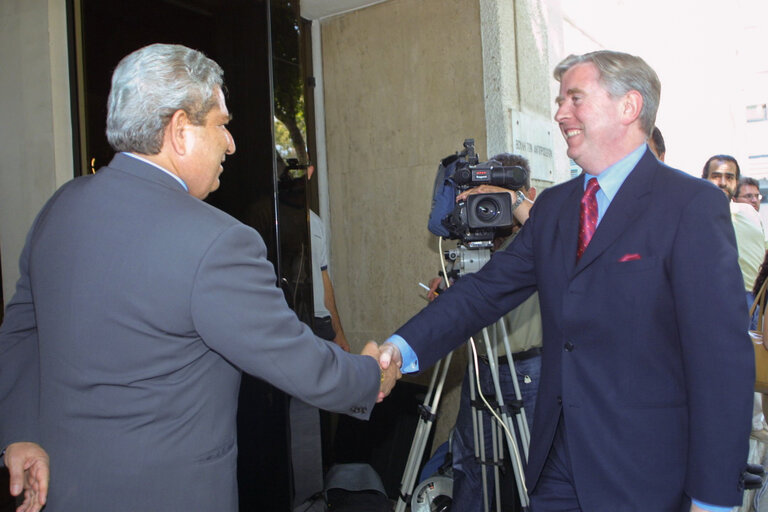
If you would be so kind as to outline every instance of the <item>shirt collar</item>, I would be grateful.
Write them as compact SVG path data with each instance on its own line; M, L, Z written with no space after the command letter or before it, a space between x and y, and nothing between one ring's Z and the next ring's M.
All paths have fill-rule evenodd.
M597 178L600 189L607 197L610 203L629 174L633 170L648 148L647 144L643 143L639 147L617 162L607 168L597 176L584 172L584 188L590 178Z
M123 154L141 161L154 167L162 171L170 176L180 183L185 190L189 192L188 186L186 184L180 177L176 175L164 168L148 160L133 153L125 152L121 152Z

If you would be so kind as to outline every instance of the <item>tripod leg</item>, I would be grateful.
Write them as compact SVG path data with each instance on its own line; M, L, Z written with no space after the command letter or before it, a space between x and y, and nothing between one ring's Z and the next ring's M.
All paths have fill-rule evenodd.
M492 442L494 470L494 483L496 511L501 512L501 495L500 472L503 448L500 431L497 421L492 423L490 427L492 430Z
M497 419L502 424L506 434L508 448L512 456L512 465L520 497L521 504L523 508L527 508L529 500L524 480L524 472L523 459L520 453L514 427L504 404L503 394L500 387L499 380L498 360L487 333L487 329L484 329L483 333L488 355L489 366L501 414ZM516 396L520 396L511 355L508 350L508 341L505 336L505 346L507 349L507 356L513 378L513 383L515 384ZM518 413L518 428L527 430L527 425L524 421L520 423L520 416ZM527 459L527 443L523 443L524 448ZM500 319L497 324L502 323L504 319Z
M512 382L515 392L516 399L522 401L522 396L517 378L517 374L514 363L514 359L511 352L508 333L502 317L496 324L500 330L504 344L506 355L507 358ZM521 407L517 421L526 462L528 459L528 451L530 443L530 433L525 408Z
M422 416L419 421L401 482L400 493L395 508L395 512L405 512L416 482L417 474L426 446L430 431L433 424L441 396L444 383L452 356L452 352L434 367L433 375L422 410ZM436 379L439 372L439 381Z
M474 352L472 346L468 344L468 357L469 361L467 370L473 431L473 441L475 459L480 467L483 502L483 508L484 512L489 512L490 504L487 492L488 486L487 457L485 443L485 426L483 410L476 405L477 393L480 390L478 377L473 363L474 357Z

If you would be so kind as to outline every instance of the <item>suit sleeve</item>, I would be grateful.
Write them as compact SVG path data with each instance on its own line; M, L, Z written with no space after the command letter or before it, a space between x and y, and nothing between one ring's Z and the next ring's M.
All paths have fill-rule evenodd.
M31 234L31 230L20 259L20 275L14 296L7 306L0 331L0 412L0 449L7 447L11 442L26 441L39 442L37 425L39 398L39 377L38 334L29 271L29 258Z
M684 209L675 238L669 271L675 303L688 397L689 437L686 490L689 495L704 502L721 505L741 504L740 474L746 464L751 423L754 370L753 350L747 332L749 323L742 277L738 267L736 244L727 204L719 190L713 188L698 193Z
M419 371L424 371L481 329L491 324L526 300L536 289L535 266L533 256L533 235L535 231L535 204L529 219L510 245L503 251L496 252L478 272L463 276L451 287L397 330L396 334L403 338L418 356Z
M348 354L335 345L314 336L309 327L300 321L288 306L281 291L275 285L276 276L273 267L266 258L266 247L257 233L247 226L237 225L226 230L212 244L203 259L196 275L191 305L191 313L196 329L206 344L240 369L268 382L289 394L319 408L365 418L369 416L377 398L381 373L377 363L372 357Z

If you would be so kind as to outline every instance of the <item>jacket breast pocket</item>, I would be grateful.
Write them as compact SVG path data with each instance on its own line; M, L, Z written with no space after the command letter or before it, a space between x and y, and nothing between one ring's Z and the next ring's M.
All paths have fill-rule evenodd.
M604 267L604 273L595 285L600 287L599 295L611 304L624 304L630 308L619 308L618 312L625 316L636 313L636 308L643 308L643 310L654 309L661 306L665 307L669 305L668 281L662 260L654 256L648 256L641 259L620 262L614 261ZM631 321L628 316L624 321Z
M626 261L619 261L619 259L611 263L606 266L606 271L614 274L635 273L649 271L659 266L661 263L659 258L655 256L642 256L638 259L634 259Z

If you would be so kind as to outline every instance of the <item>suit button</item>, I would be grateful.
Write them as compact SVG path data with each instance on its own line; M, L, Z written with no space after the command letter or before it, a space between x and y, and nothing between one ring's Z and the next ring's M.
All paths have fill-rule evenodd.
M561 396L557 396L557 399L558 405L562 405L562 398Z
M564 346L564 349L569 352L573 351L575 347L574 344L569 341L570 342L566 342Z

